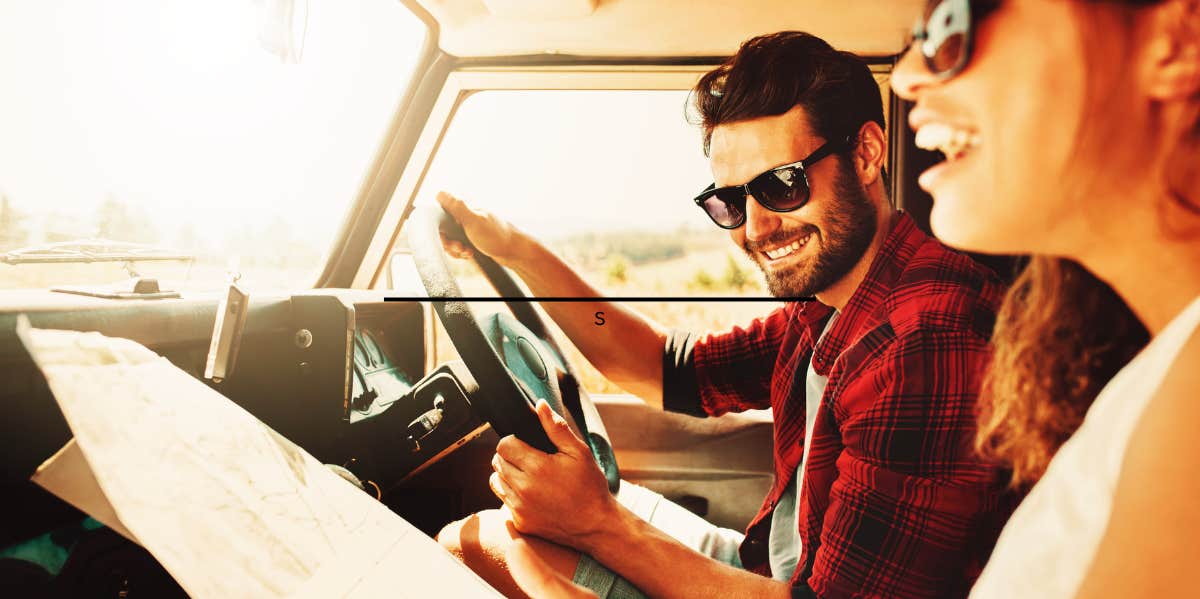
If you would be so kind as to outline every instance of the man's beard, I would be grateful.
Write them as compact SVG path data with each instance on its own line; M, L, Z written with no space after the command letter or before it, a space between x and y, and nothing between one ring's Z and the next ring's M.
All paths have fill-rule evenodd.
M877 210L848 164L839 160L835 183L835 204L826 214L825 230L819 235L816 227L809 225L799 230L778 231L766 239L752 242L743 241L743 249L764 273L768 289L773 296L784 298L811 297L825 290L843 278L861 259L870 245L877 231ZM809 244L818 243L816 256L802 261L783 269L769 269L763 261L760 249L803 237L810 234Z

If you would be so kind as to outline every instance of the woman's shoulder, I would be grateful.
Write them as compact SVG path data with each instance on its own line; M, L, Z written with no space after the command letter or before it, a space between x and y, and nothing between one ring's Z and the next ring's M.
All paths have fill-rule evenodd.
M1194 574L1197 536L1200 532L1200 519L1196 518L1195 501L1200 491L1200 437L1196 434L1200 421L1200 328L1195 328L1179 350L1133 431L1126 449L1114 495L1111 515L1101 544L1078 596L1084 598L1130 595L1147 596L1179 596L1181 588L1194 588L1198 581Z
M1200 435L1196 435L1200 420L1200 326L1189 331L1189 336L1169 364L1161 383L1147 407L1141 423L1134 431L1134 443L1142 436L1148 442L1163 433L1178 429L1189 439L1193 439L1194 450L1200 455Z

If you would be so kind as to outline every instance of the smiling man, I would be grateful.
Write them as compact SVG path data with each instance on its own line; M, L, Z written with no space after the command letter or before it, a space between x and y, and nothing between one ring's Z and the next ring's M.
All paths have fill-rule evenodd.
M509 436L498 445L491 486L507 507L450 524L438 539L502 591L519 594L505 566L506 548L519 538L521 551L604 597L850 596L965 597L1013 504L999 473L972 453L975 405L1001 287L991 273L921 232L910 218L891 207L885 182L886 141L880 89L863 61L803 32L784 32L751 39L728 62L702 77L693 94L715 182L694 200L761 267L772 294L789 301L745 327L707 335L668 330L623 307L602 302L543 305L578 347L609 379L663 409L705 417L765 407L773 409L775 482L744 536L713 527L645 489L628 484L613 498L583 443L543 404L537 412L559 452L548 456ZM442 205L462 223L474 245L519 273L536 296L600 296L562 261L507 223L443 194ZM599 334L588 317L599 309L612 316ZM447 241L450 252L467 255L465 247Z

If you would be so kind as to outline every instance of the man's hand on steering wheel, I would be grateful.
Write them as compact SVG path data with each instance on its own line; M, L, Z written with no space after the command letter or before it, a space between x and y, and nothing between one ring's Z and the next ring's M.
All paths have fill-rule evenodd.
M577 370L555 340L546 319L533 305L529 294L492 254L500 253L508 260L540 245L500 219L472 210L446 193L438 198L443 207L414 210L408 239L416 268L436 313L478 388L471 397L472 408L501 435L514 434L526 443L545 452L558 451L532 409L535 398L543 398L561 415L571 419L581 434L614 494L620 486L619 468L598 411L578 379ZM502 297L511 314L500 312L477 316L467 303L447 259L453 247L449 241L457 242L460 255L477 242L483 245L472 257L495 291ZM538 267L542 263L535 258L529 262Z
M609 491L608 484L593 458L592 452L575 434L564 419L553 411L547 402L540 400L536 407L537 418L559 452L547 454L510 435L500 441L492 461L493 473L489 480L490 487L511 513L511 518L518 532L539 537L585 551L589 539L605 531L619 509L617 501Z
M437 201L462 227L471 243L481 252L491 257L503 266L513 269L519 256L519 251L526 239L523 233L511 224L489 212L473 208L461 200L446 192L438 192ZM448 254L458 258L470 259L474 257L472 249L460 242L443 236L442 240Z

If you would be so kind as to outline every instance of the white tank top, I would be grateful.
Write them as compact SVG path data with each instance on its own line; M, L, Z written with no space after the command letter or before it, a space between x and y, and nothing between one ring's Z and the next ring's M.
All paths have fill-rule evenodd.
M971 599L1055 597L1064 598L1074 597L1095 555L1109 519L1112 503L1128 441L1144 410L1175 361L1178 354L1200 324L1200 298L1195 299L1105 386L1087 413L1083 424L1053 457L1043 478L1037 483L1006 524L991 557L970 595Z

